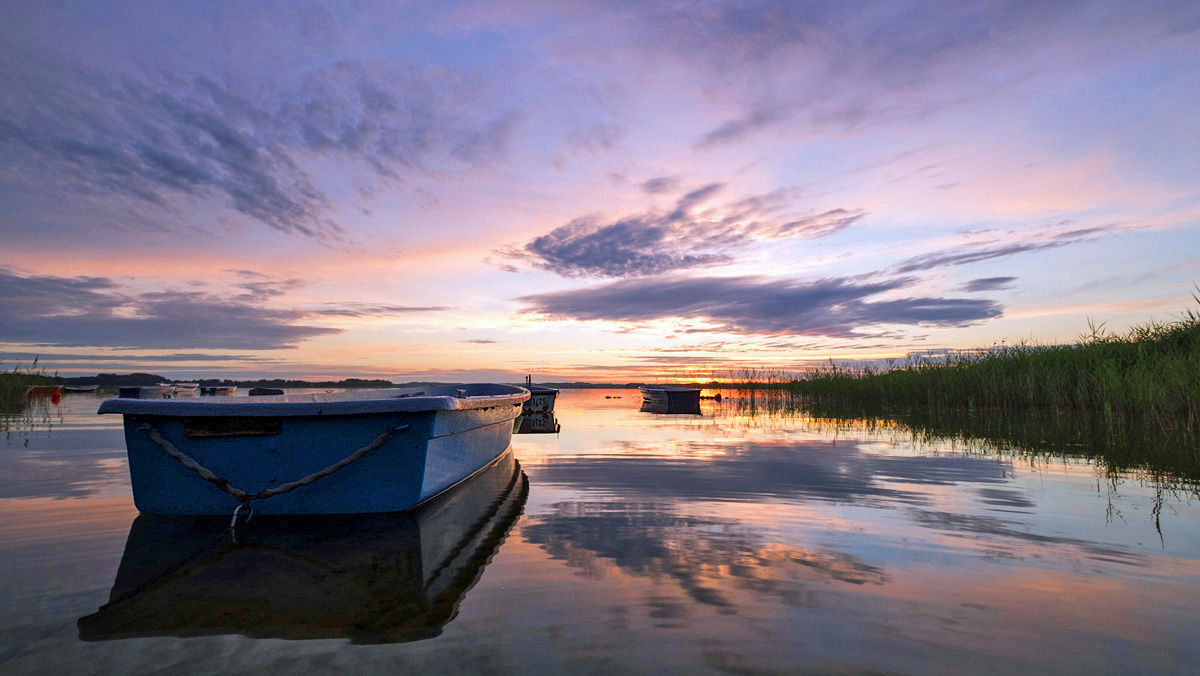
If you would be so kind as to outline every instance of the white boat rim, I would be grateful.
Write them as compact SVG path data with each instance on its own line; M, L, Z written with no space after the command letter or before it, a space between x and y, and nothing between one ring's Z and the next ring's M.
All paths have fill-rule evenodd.
M391 388L328 393L274 395L240 398L134 399L108 399L101 404L98 414L154 415L178 417L215 416L291 416L354 415L427 411L478 409L520 403L528 399L530 394L524 387L494 384L454 384L423 387Z

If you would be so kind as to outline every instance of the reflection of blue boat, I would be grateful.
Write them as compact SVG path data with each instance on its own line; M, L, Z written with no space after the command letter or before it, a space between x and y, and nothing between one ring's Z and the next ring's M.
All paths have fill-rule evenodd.
M78 621L79 638L90 641L156 636L184 637L237 634L258 638L306 639L347 638L356 643L402 642L435 637L453 619L464 596L476 582L521 513L528 491L527 481L510 452L504 454L478 476L412 512L372 515L258 517L239 529L239 543L231 542L226 518L140 515L133 523L107 605Z
M699 401L701 389L666 385L640 386L643 402L641 412L701 414Z
M161 514L228 514L236 505L253 503L255 512L277 514L322 514L384 512L407 510L465 479L501 455L511 442L513 423L529 393L516 386L479 384L243 398L215 397L155 400L109 399L102 404L99 413L123 413L135 505L143 512Z

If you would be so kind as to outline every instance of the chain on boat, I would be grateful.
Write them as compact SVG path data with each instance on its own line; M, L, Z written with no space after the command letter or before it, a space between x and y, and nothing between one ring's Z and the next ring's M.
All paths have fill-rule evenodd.
M272 488L261 490L253 494L236 487L227 480L217 475L181 451L165 438L151 424L143 424L136 429L142 431L166 453L219 489L229 494L240 502L234 511L230 525L231 529L236 527L238 516L244 508L247 512L246 521L253 517L253 510L249 502L255 500L261 500L283 494L312 483L336 472L382 446L393 433L407 429L410 425L404 424L388 428L369 443L337 462L319 471L292 482L284 483Z

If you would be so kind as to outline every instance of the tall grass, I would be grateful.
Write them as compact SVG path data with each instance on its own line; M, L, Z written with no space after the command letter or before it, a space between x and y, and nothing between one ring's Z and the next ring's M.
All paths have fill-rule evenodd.
M1200 315L1189 310L1172 322L1151 322L1116 334L1095 326L1072 345L1017 344L949 353L941 357L913 357L887 368L849 367L833 364L806 372L784 386L790 392L818 404L853 406L886 411L982 410L1006 413L1098 414L1109 420L1119 418L1200 429Z
M52 377L45 375L44 369L39 369L37 357L28 368L23 368L19 363L10 370L0 370L0 403L10 406L22 403L29 388L36 385L51 385L55 383ZM4 362L0 361L0 369Z

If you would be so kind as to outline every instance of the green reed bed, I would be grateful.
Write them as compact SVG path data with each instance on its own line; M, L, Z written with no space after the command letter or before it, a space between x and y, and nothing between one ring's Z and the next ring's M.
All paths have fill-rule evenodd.
M15 404L23 402L29 388L38 385L54 385L54 378L45 375L44 370L37 367L38 362L36 358L27 369L17 365L10 370L0 370L0 399L0 403ZM0 369L4 367L0 360Z
M917 357L887 368L828 366L810 371L785 385L787 390L814 403L847 405L886 411L988 410L1010 413L1099 414L1110 420L1115 417L1152 422L1165 426L1200 428L1200 316L1190 311L1175 321L1147 323L1117 335L1096 328L1072 345L1002 345L986 349L952 352L942 357Z

